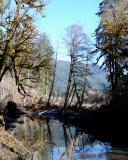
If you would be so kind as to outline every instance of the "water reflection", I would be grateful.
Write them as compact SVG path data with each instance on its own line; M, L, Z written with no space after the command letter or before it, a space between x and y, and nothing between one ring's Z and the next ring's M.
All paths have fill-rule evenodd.
M16 126L15 133L13 130L13 135L24 145L28 152L26 159L31 159L31 157L35 157L32 159L41 160L71 160L92 159L99 159L99 155L101 159L106 159L105 153L106 155L106 153L111 151L111 147L110 144L106 143L102 143L99 141L94 141L92 137L92 136L89 135L82 132L77 128L73 126L66 125L56 120L51 119L46 119L41 120L37 119L31 119L25 116L21 119L25 122L22 124L17 124Z

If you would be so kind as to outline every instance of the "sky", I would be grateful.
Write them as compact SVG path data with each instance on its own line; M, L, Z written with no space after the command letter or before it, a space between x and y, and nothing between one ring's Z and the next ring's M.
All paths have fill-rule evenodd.
M98 16L94 15L98 12L99 6L99 2L100 4L101 0L49 0L46 7L44 12L45 18L41 18L38 16L36 21L36 25L39 31L39 33L43 33L44 32L48 35L55 50L56 52L58 48L58 59L65 60L67 60L68 59L67 54L64 48L64 43L63 39L66 32L66 28L70 25L74 24L78 24L82 26L86 34L91 38L92 42L94 42L94 32L97 26L99 21Z

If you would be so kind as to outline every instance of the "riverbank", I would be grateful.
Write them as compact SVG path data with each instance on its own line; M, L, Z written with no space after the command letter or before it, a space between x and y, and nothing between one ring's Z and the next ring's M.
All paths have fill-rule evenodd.
M66 124L68 124L76 126L81 130L87 133L92 134L95 138L100 140L103 141L107 141L112 143L115 145L119 145L123 146L124 145L128 145L128 139L127 135L128 135L127 127L128 116L127 118L128 113L127 109L123 110L121 106L102 106L101 108L97 109L84 109L75 107L71 107L64 111L63 110L60 106L52 106L52 105L48 107L41 107L37 109L35 107L33 108L29 106L29 107L23 106L25 107L19 107L17 106L20 111L17 115L18 116L22 115L20 114L24 114L27 116L31 118L48 119L56 119ZM6 125L13 124L13 119L15 123L16 121L16 116L15 118L10 116L4 115L4 120ZM42 106L44 105L43 103Z
M127 114L128 116L128 110L126 109L122 109L122 106L112 106L108 105L102 107L98 109L91 109L73 108L69 108L64 112L62 111L64 110L56 107L58 106L50 108L52 109L41 111L43 112L37 112L36 115L37 116L41 119L51 118L56 119L57 119L68 125L70 124L71 125L77 126L81 130L89 134L92 134L95 138L100 140L102 141L106 141L110 142L114 145L118 146L128 146L128 139L127 123L128 119Z

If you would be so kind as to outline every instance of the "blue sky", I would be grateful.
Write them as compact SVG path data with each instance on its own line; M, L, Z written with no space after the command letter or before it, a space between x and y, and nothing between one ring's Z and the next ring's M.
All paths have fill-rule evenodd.
M45 14L45 18L40 19L40 17L37 17L36 24L38 29L40 33L44 33L43 32L47 33L56 51L57 45L58 42L59 52L58 58L63 60L67 59L66 52L63 45L63 40L62 40L65 34L65 30L69 25L74 24L79 24L83 27L85 32L90 36L93 42L94 42L94 38L91 36L94 36L94 32L98 24L99 19L98 18L95 14L98 10L99 8L99 3L102 1L100 0L49 0L48 5L46 6L44 14Z

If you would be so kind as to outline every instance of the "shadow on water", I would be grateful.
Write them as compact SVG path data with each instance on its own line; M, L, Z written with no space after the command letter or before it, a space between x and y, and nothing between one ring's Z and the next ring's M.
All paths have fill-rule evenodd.
M15 123L15 129L11 132L13 132L13 136L20 142L22 143L24 147L28 150L28 154L26 159L29 159L31 154L32 155L38 159L45 160L70 160L95 159L93 160L103 159L101 160L110 159L112 157L120 159L119 156L125 155L125 159L126 157L128 158L127 150L115 148L111 144L106 142L102 142L98 140L95 140L92 135L87 134L81 130L81 129L74 126L70 126L69 124L65 124L57 120L51 119L43 119L41 120L37 118L32 119L24 115L25 116L22 115L19 119L18 121L24 122L22 123Z

